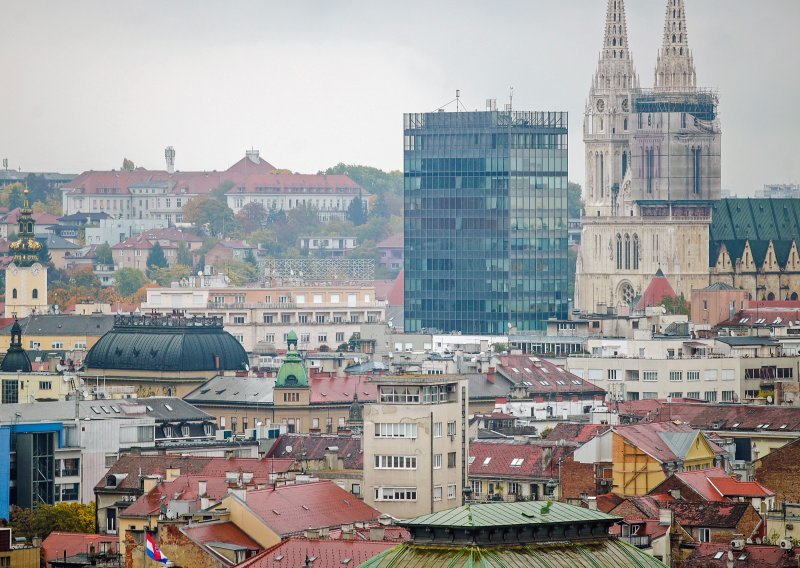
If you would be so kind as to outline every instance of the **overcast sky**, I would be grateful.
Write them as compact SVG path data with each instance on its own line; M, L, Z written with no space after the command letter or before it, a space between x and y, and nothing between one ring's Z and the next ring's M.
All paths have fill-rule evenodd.
M69 172L120 167L124 156L147 168L164 168L163 147L174 145L178 170L225 169L252 146L274 165L309 174L342 161L393 169L402 169L402 112L431 111L452 99L457 88L467 108L483 110L487 97L505 103L512 85L516 110L567 110L570 114L570 179L584 183L582 116L603 36L606 0L396 1L260 1L142 0L135 2L2 0L0 112L0 154L13 168ZM800 73L798 69L800 6L799 0L686 0L690 46L694 53L699 85L719 89L723 137L723 187L747 196L766 183L800 182ZM652 86L654 64L662 36L664 0L627 0L629 40L642 86Z

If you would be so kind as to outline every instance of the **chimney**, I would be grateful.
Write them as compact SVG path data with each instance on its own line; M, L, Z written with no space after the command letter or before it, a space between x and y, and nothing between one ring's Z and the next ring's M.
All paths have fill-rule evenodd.
M495 382L495 367L489 367L487 370L487 380L490 384Z
M342 526L342 534L341 536L342 540L353 540L353 535L354 529L352 524L347 524Z
M181 471L179 467L173 467L171 464L166 470L166 481L172 481L177 478L180 477Z
M369 540L374 541L383 541L385 537L385 527L381 525L379 526L371 527L369 534Z
M325 455L325 461L327 469L332 470L336 470L343 469L339 465L339 457L338 453L339 449L338 446L331 446L326 448Z
M259 150L253 149L246 151L246 156L251 162L255 164L259 164L260 163L259 154Z
M145 494L150 492L154 488L156 487L161 480L160 476L144 476L142 479L142 489Z
M318 529L316 529L309 527L305 532L305 538L309 540L317 540L320 538L320 534Z
M237 487L235 488L230 488L228 489L228 493L234 495L240 499L246 502L246 489Z
M587 497L586 502L587 500L588 509L593 510L597 510L597 498L595 497Z
M173 174L175 170L174 168L175 158L175 152L174 147L170 146L165 149L166 169L169 174Z
M680 489L676 488L675 489L671 489L669 492L672 497L676 500L681 500L681 496Z
M661 508L659 511L659 526L671 526L673 521L673 513L671 509Z
M207 492L207 481L205 480L202 480L198 481L198 496L201 497L205 497Z

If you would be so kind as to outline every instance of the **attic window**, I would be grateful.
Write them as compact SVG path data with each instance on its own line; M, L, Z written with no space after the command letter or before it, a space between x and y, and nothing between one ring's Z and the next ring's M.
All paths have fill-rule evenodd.
M513 458L511 462L511 466L514 467L520 467L523 463L524 462L524 458Z
M100 410L95 406L90 406L91 410L96 414L101 414Z
M201 389L200 394L205 394L209 392L211 390L208 388L204 389Z
M556 384L561 385L566 385L566 382L562 380L556 380Z
M470 466L475 460L477 458L474 456L469 456L469 460L468 462Z
M762 428L766 428L765 429L769 427L771 425L768 423L764 423L766 424L763 424Z
M146 408L149 412L153 412L153 408L151 406L147 405L146 404Z
M492 458L490 457L486 457L484 460L482 465L486 466L487 465L490 463Z
M525 386L532 386L532 383L529 381L524 381L521 383Z
M526 367L525 369L524 367L525 372L530 373L532 373L531 369L530 369Z
M738 427L740 423L737 422L737 423L732 424L732 428L734 428Z
M746 553L742 553L738 558L737 560L739 561L743 561L747 560L748 556L748 554Z
M740 323L747 323L749 321L749 317L745 317L745 318L740 319Z
M173 409L170 405L165 403L164 406L166 409L167 410L171 412L173 411Z
M548 381L544 380L539 380L540 384L543 386L550 386L550 383Z
M788 425L787 424L783 424L778 428L783 429L787 428Z
M577 379L573 379L572 382L573 384L580 385L581 383L581 381Z
M716 560L718 560L722 558L724 554L723 550L715 554L713 558Z
M119 413L121 412L119 408L117 406L113 406L112 404L111 408L114 413Z
M516 368L512 367L512 371L515 373L519 373L519 370Z

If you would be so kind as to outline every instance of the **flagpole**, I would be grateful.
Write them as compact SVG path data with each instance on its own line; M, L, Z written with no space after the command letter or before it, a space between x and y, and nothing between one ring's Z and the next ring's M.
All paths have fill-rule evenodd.
M146 568L147 562L146 563L147 557L147 535L148 537L147 525L143 525L143 561L142 568Z

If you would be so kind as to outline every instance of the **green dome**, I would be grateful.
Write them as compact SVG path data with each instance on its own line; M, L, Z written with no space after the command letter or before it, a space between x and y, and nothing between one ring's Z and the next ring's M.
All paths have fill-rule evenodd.
M285 358L277 374L275 386L277 388L308 387L308 379L302 359L297 351L297 334L292 330L287 336L288 350Z
M7 372L20 372L28 373L32 371L32 366L28 355L22 347L21 328L16 318L11 330L11 337L10 346L5 356L0 364L0 371Z

